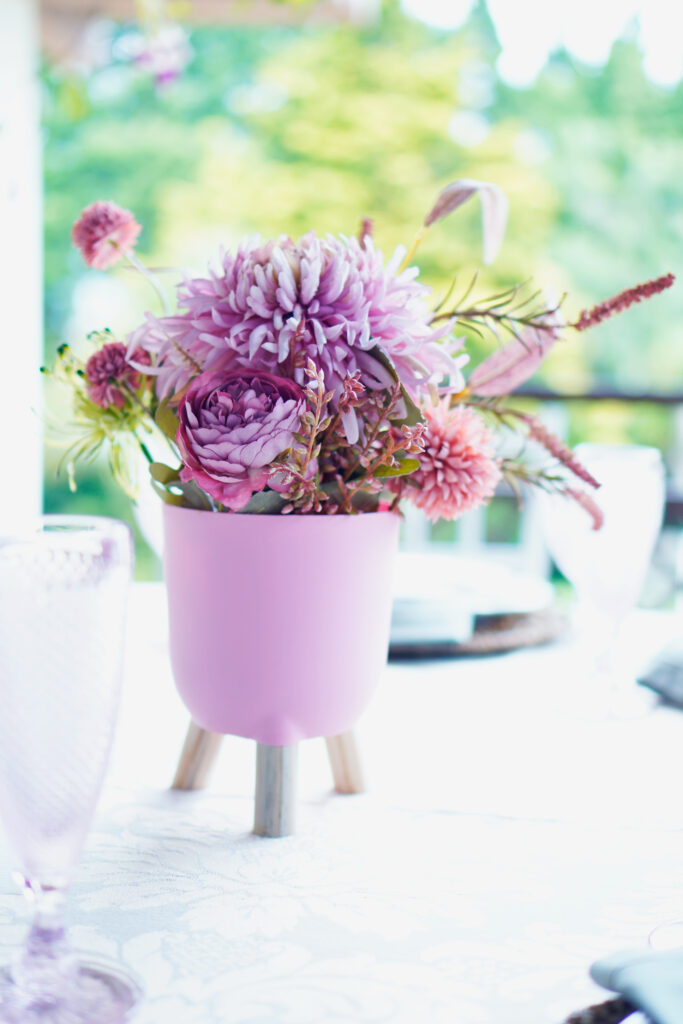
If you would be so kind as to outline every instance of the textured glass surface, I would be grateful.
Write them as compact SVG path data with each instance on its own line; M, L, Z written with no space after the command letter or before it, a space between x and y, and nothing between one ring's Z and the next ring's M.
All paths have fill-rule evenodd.
M89 1022L122 1020L138 994L135 986L103 966L79 963L68 946L61 918L63 893L79 857L101 787L110 750L120 693L126 598L131 572L132 549L128 528L112 520L82 517L45 517L30 528L0 540L0 816L36 912L25 948L10 969L0 972L0 1021Z

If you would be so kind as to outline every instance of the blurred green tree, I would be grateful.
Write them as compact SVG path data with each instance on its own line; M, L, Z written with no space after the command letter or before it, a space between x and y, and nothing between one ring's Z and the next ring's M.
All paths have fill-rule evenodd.
M221 245L230 246L246 233L298 235L310 229L354 234L363 215L374 218L378 243L387 255L399 243L408 244L439 188L457 176L497 181L510 197L511 213L506 242L497 264L482 276L481 290L530 278L559 294L568 289L567 316L628 285L669 270L682 271L683 180L677 170L683 161L683 87L666 92L646 81L635 41L621 40L602 70L581 68L565 53L556 53L533 87L520 91L505 86L495 73L498 43L484 4L478 4L462 31L439 33L403 16L394 0L385 4L381 22L369 28L196 29L191 36L195 57L183 77L160 92L145 75L119 63L103 68L84 79L59 69L45 70L46 262L46 359L73 331L74 293L93 279L69 245L69 227L83 206L101 196L132 208L145 228L141 254L152 264L205 266ZM680 288L629 314L557 348L543 373L559 389L610 383L625 388L675 387L683 372ZM419 253L424 278L440 292L457 268L463 289L481 257L479 211L473 205L432 230ZM54 483L52 457L47 470L47 503L50 508L81 506L117 508L105 473L86 480L75 499L62 481ZM665 444L670 425L666 413L642 410L612 416L608 433ZM130 300L113 291L109 322L86 325L124 331L136 323L150 299L122 270L113 279L132 285ZM574 435L595 424L595 414L575 416ZM481 343L469 339L475 358Z

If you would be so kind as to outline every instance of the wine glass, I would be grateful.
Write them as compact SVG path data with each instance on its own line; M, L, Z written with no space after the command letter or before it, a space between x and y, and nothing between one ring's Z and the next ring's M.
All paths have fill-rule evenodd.
M661 526L665 495L665 479L662 458L658 449L641 445L584 443L576 446L576 457L602 485L592 495L605 516L601 529L595 530L587 513L573 502L560 496L543 493L539 496L542 528L550 553L558 567L573 586L578 602L578 626L583 648L593 667L583 675L592 688L593 712L601 699L606 703L606 718L628 717L645 711L643 701L651 703L650 698L632 685L633 678L617 664L620 633L625 618L637 603Z
M125 524L105 518L74 516L46 516L0 540L0 817L17 857L23 887L33 907L33 921L24 947L9 967L0 970L0 1020L5 1024L110 1024L125 1020L141 995L137 983L109 965L79 959L68 944L62 914L67 886L77 865L102 784L109 755L120 694L125 605L132 564L131 534Z

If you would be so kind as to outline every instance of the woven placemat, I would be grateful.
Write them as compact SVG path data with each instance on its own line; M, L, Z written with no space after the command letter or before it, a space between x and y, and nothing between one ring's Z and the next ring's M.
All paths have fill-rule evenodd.
M461 642L413 642L391 643L389 651L389 660L393 661L495 654L507 652L518 648L538 646L556 640L566 632L569 624L567 616L552 608L532 613L483 616L477 618L474 631L468 640Z

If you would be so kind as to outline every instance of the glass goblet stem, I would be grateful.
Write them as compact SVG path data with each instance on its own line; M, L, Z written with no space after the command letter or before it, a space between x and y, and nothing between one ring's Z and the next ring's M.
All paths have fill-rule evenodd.
M78 965L67 938L64 924L63 911L66 899L66 889L62 886L44 885L24 879L24 889L27 899L33 908L33 920L24 945L11 968L11 975L16 985L24 992L39 994L40 1000L49 1003L51 998L56 999L63 994L65 986L76 977Z

